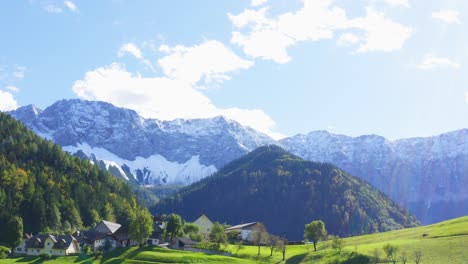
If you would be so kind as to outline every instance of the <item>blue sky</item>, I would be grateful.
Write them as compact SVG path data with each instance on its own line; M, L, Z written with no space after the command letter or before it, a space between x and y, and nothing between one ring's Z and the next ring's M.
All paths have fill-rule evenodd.
M347 135L378 134L393 139L432 135L468 127L468 3L464 0L312 0L176 1L136 1L120 0L98 1L70 0L30 0L26 1L1 1L0 6L0 110L10 110L23 105L34 104L43 108L63 98L79 98L105 101L135 110L144 116L162 119L210 117L222 114L277 138L318 130Z

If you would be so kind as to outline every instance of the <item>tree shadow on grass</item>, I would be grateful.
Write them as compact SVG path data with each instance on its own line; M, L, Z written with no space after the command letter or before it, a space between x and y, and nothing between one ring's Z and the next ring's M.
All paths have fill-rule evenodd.
M130 252L127 252L133 249L131 247L129 248L121 249L117 249L104 255L99 263L118 264L122 263L127 259L132 259L139 253L143 250L148 249L150 249L147 247L139 248Z
M81 252L75 260L74 263L82 263L86 264L91 263L93 262L92 257L87 255L88 254L82 253Z
M39 257L31 256L22 256L24 257L20 257L14 262L25 263L42 263L42 261Z
M296 255L290 258L285 261L286 264L294 264L301 263L307 255L309 253L304 253L302 254Z

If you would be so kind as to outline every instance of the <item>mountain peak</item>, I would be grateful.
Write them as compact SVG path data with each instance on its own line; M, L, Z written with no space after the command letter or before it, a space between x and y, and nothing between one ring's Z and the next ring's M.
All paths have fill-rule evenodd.
M343 236L396 229L416 225L417 221L404 210L400 208L387 197L373 188L368 184L355 178L334 166L329 164L312 162L301 159L275 145L266 145L258 148L246 155L230 163L216 174L181 190L179 199L167 198L153 209L159 213L175 212L183 215L185 219L194 219L203 211L219 221L234 224L244 222L262 221L272 233L284 235L291 239L300 239L304 233L302 227L313 219L321 219L325 221L330 232Z

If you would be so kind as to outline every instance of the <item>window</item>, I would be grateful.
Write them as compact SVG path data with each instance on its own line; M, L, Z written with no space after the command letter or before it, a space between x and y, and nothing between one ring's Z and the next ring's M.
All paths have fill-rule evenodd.
M22 248L19 247L15 250L18 251L22 251Z
M39 251L41 250L37 249L37 253L41 252Z
M52 254L52 250L50 250L50 254Z

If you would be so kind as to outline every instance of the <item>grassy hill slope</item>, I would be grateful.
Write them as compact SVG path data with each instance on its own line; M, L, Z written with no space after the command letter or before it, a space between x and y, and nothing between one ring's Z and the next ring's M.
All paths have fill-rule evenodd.
M420 250L423 254L421 263L426 264L438 264L442 263L459 264L464 264L468 263L468 216L466 216L431 225L368 235L344 238L344 250L340 253L331 249L330 242L324 242L320 243L317 252L313 252L313 245L308 245L288 246L287 259L286 263L315 263L319 264L332 263L365 263L373 257L376 248L382 261L386 258L382 249L383 245L389 243L399 247L399 256L402 252L406 252L408 259L408 263L415 263L413 259L415 250ZM269 257L269 249L263 249L260 257L257 256L257 247L246 247L238 252L239 257L254 259L266 263L278 263L281 259L281 253L274 253L273 257Z
M276 252L270 257L270 251L265 247L261 249L261 255L257 257L257 248L253 246L244 246L235 257L228 257L181 251L146 247L141 250L135 247L128 249L120 249L105 255L102 259L96 260L73 256L69 257L60 257L44 262L49 264L60 263L159 263L259 263L285 263L290 264L301 263L329 264L334 263L358 264L368 263L376 249L380 250L381 264L385 258L381 247L387 243L399 246L401 252L405 251L408 256L408 263L413 263L413 252L420 249L423 255L421 264L438 264L442 263L453 264L466 264L468 260L468 251L466 247L468 243L468 216L431 225L369 235L357 236L344 239L344 250L340 253L330 248L330 242L319 243L318 252L313 252L313 245L302 245L288 246L285 262L281 262L281 253ZM19 263L38 263L38 257L20 257L19 258L0 260L0 264ZM229 246L230 251L235 252L235 246Z

